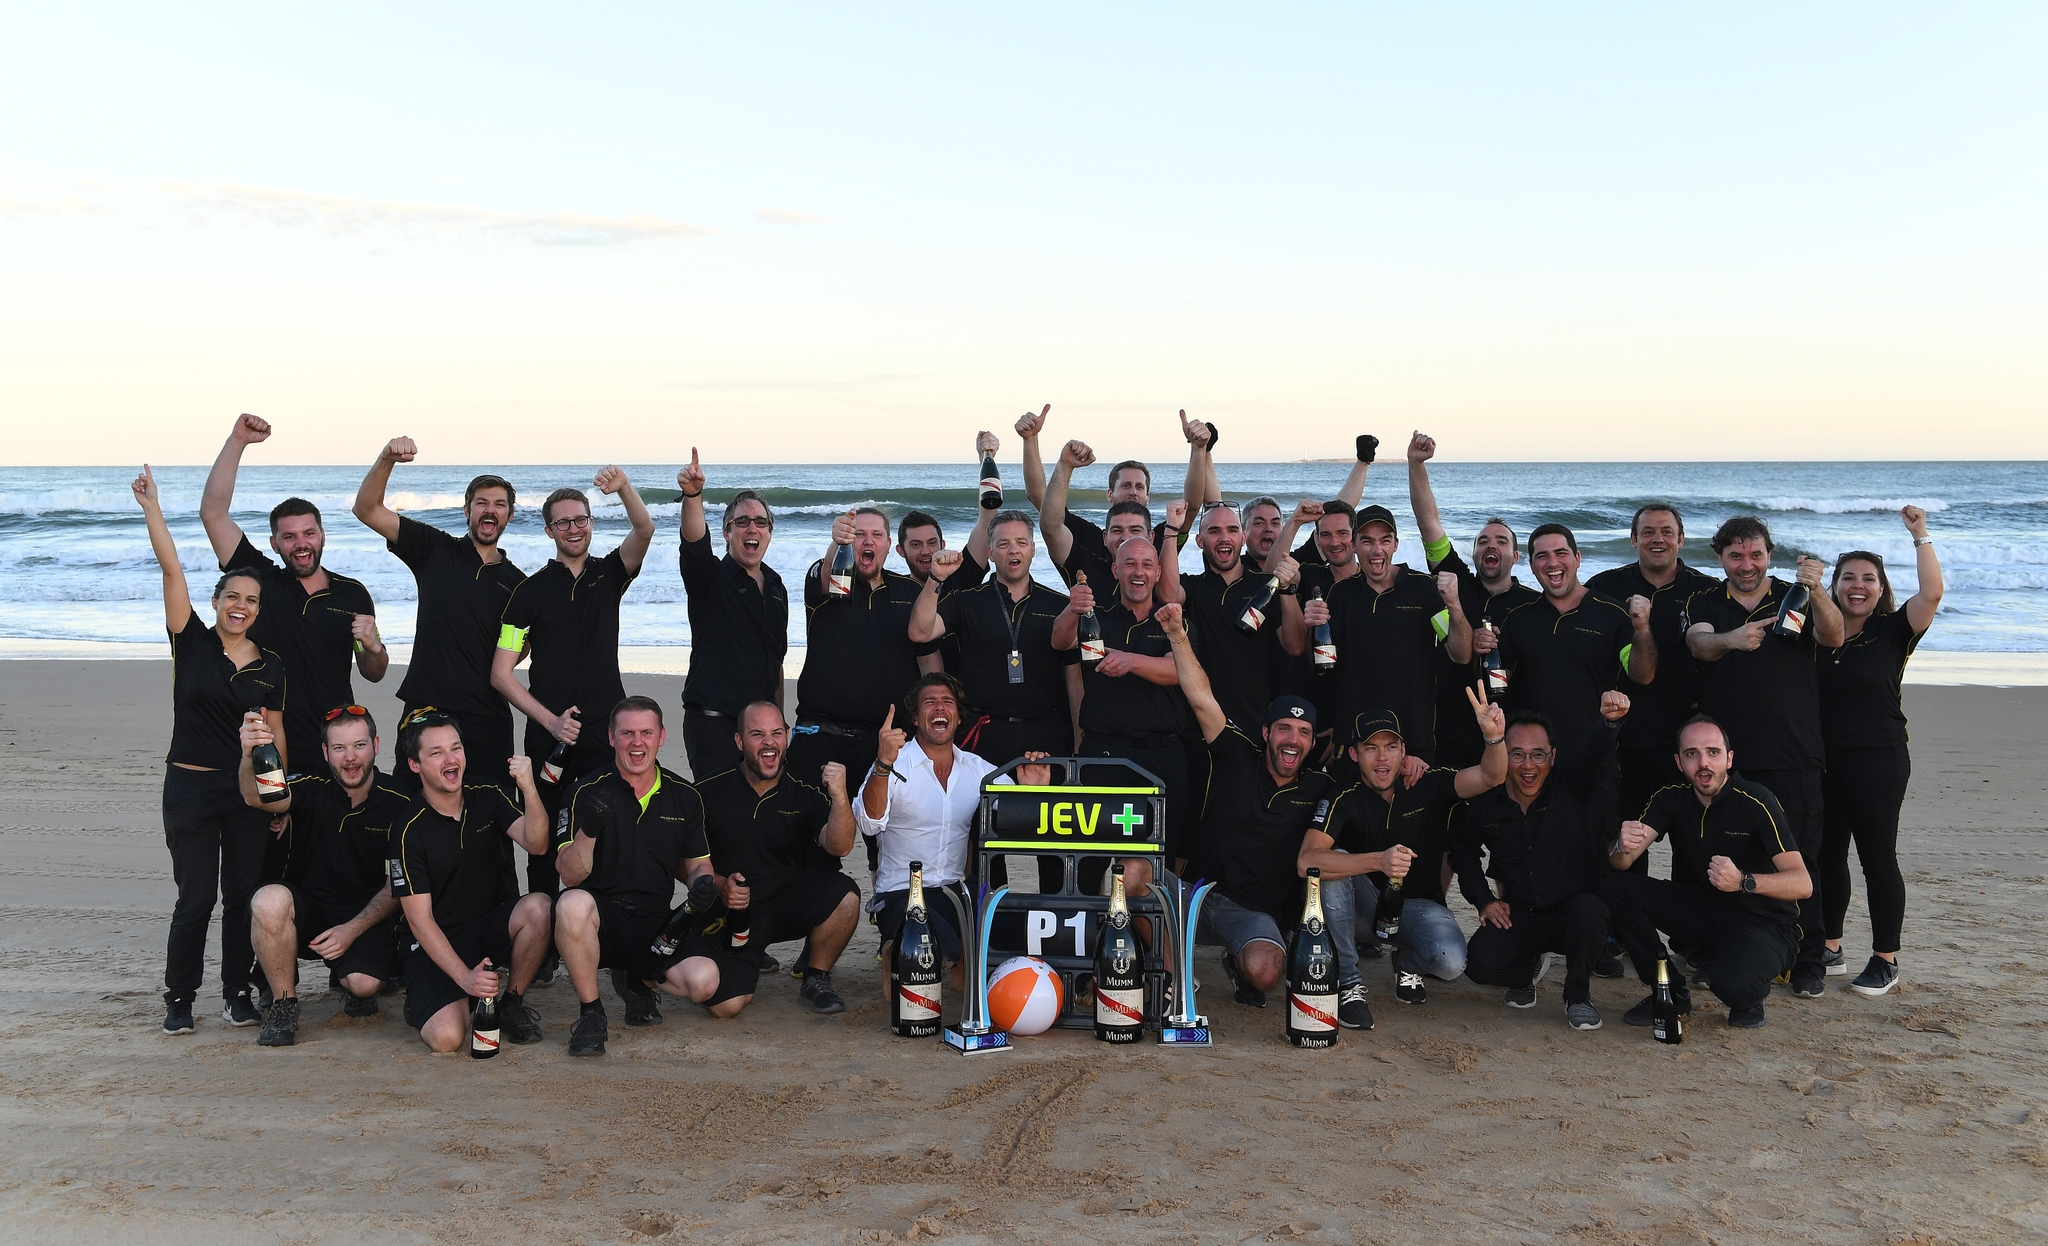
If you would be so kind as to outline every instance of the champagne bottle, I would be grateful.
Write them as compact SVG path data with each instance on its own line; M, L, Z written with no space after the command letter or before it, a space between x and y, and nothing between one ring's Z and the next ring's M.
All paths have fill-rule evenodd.
M1494 647L1481 656L1480 664L1485 674L1489 699L1496 699L1506 692L1508 685L1508 672L1503 668L1498 647L1498 638L1491 619L1482 619L1482 627L1496 638Z
M701 877L693 883L682 904L673 910L665 926L651 946L651 950L658 956L666 957L674 954L690 927L719 902L715 881L709 875Z
M566 741L558 740L541 768L540 777L542 781L552 785L561 782L572 752L572 746ZM578 712L571 709L570 716L580 719Z
M855 560L851 544L837 546L828 577L827 589L829 596L840 598L851 597Z
M1795 638L1802 634L1811 610L1811 593L1805 584L1795 581L1787 590L1781 604L1779 612L1770 629L1772 634L1788 638Z
M476 1059L488 1059L497 1055L500 1047L500 1026L497 1001L494 995L474 1000L471 1021L471 1056Z
M1099 622L1092 609L1079 614L1077 631L1081 660L1085 663L1100 662L1107 654ZM1077 574L1077 582L1086 585L1085 571Z
M979 504L981 509L991 511L1000 510L1003 504L1003 492L999 471L992 454L984 454L981 467L980 494Z
M728 911L726 926L731 948L735 951L742 950L747 946L751 936L751 905L750 907ZM741 886L745 885L745 875L736 872L731 876L734 883Z
M1668 961L1659 958L1657 980L1653 991L1652 1008L1652 1034L1657 1041L1668 1044L1679 1044L1683 1042L1683 1021L1669 980Z
M1392 879L1379 895L1373 919L1373 936L1382 942L1392 941L1399 934L1404 899L1404 877Z
M1125 1044L1141 1041L1144 1022L1144 950L1128 907L1123 862L1112 863L1109 908L1094 951L1095 1037L1102 1042Z
M251 764L260 800L267 804L284 800L288 794L288 784L280 751L274 741L256 745L251 754ZM261 712L261 707L252 707L251 712Z
M917 1038L936 1037L941 1027L941 962L938 943L931 926L925 901L921 862L910 862L909 890L904 920L892 957L890 971L890 1020L893 1031L899 1036Z
M1314 667L1318 670L1328 670L1335 667L1337 660L1337 652L1332 631L1327 620L1315 625L1313 632L1313 657ZM1324 601L1321 588L1317 588L1314 592L1313 601Z
M1263 625L1277 588L1277 576L1269 576L1264 584L1252 596L1238 622L1239 629L1256 633Z
M1288 952L1288 1007L1285 1036L1292 1046L1308 1048L1334 1047L1338 1037L1338 1007L1337 962L1334 940L1326 925L1320 894L1320 869L1311 867L1307 873L1307 893L1302 917L1291 936Z

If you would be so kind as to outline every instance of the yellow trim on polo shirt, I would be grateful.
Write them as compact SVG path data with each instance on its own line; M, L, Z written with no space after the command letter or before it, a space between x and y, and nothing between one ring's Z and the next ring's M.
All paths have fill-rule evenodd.
M1442 642L1447 639L1450 628L1450 621L1449 610L1446 608L1431 616L1430 622L1437 641Z
M1625 671L1628 668L1633 650L1633 644L1631 643L1624 646L1621 650L1619 656L1619 660L1620 664Z
M524 651L529 630L506 623L501 625L499 636L496 647L500 650L515 652Z
M661 790L662 782L661 770L657 767L655 781L645 796L638 797L638 801L642 815L646 813L652 798Z

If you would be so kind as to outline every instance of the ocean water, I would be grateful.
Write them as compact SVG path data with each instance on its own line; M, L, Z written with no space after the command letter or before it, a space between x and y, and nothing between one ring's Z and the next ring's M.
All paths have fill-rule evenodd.
M1965 463L1607 464L1432 464L1432 477L1447 529L1463 550L1488 516L1500 515L1523 535L1546 520L1567 523L1578 534L1587 575L1632 559L1626 532L1635 507L1654 498L1677 504L1687 524L1687 560L1717 574L1707 538L1731 514L1754 512L1770 524L1785 568L1798 551L1826 558L1855 547L1884 555L1901 600L1915 590L1913 547L1896 511L1909 501L1927 508L1948 583L1941 614L1922 651L2048 654L2048 629L2039 594L2048 587L2048 463ZM84 656L107 642L163 643L159 579L126 468L0 468L0 640L49 645ZM769 559L797 593L802 572L824 551L831 518L855 504L876 503L896 517L914 507L936 515L956 546L975 516L976 465L734 466L713 464L706 498L716 506L741 486L762 490L779 516ZM415 593L411 575L349 511L361 468L248 465L240 473L234 515L261 548L267 535L267 509L288 495L306 496L324 510L328 530L327 565L369 585L386 639L402 645L413 637ZM622 645L686 647L691 639L678 572L674 465L627 468L653 501L659 533L623 614ZM532 572L552 555L536 509L549 490L567 484L589 489L595 465L509 468L522 507L502 544L516 564ZM1285 502L1333 496L1349 466L1319 463L1221 465L1222 486L1233 501L1269 493ZM463 487L480 468L414 465L397 468L387 501L415 519L459 531ZM196 513L206 468L170 468L156 473L194 594L209 590L216 571ZM1404 462L1376 464L1365 497L1391 507L1402 525L1404 560L1419 566L1423 555L1408 505ZM598 496L596 549L610 549L627 531L622 507ZM1080 512L1100 520L1104 467L1080 473L1073 494ZM1162 498L1178 496L1182 464L1164 464L1155 483ZM1013 504L1025 504L1017 463L1002 466ZM1189 545L1182 566L1199 571L1199 554ZM791 645L804 644L800 612L793 623ZM1058 583L1041 551L1038 577Z

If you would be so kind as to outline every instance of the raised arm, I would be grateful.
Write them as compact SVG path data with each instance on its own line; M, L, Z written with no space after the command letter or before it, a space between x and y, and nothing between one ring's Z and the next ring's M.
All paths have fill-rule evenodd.
M1166 605L1158 608L1156 618L1171 643L1173 662L1180 687L1194 713L1205 742L1213 742L1227 725L1226 716L1213 694L1208 678L1193 651L1180 606Z
M1050 404L1046 404L1041 412L1035 415L1027 411L1013 426L1022 441L1022 472L1027 498L1035 510L1042 510L1047 490L1046 475L1039 445L1039 437L1050 411Z
M1378 439L1374 436L1366 434L1357 436L1355 446L1356 460L1347 475L1346 481L1339 491L1338 497L1353 507L1357 507L1362 498L1370 465L1375 461Z
M413 462L418 451L412 438L399 436L388 442L370 468L360 486L352 510L357 518L388 541L395 541L399 534L401 517L384 502L390 476L396 464Z
M1451 661L1462 666L1472 661L1472 627L1463 610L1458 580L1454 572L1437 572L1436 581L1440 599L1444 604L1447 626L1445 637L1445 651Z
M1321 503L1304 499L1286 520L1279 536L1266 557L1265 572L1272 574L1282 560L1290 557L1297 534L1304 525L1313 530L1324 510Z
M1914 540L1918 588L1914 596L1905 603L1903 610L1914 633L1919 634L1926 632L1934 620L1944 592L1944 579L1938 556L1926 529L1927 514L1923 508L1909 505L1901 509L1901 517Z
M1190 508L1186 500L1177 500L1168 506L1164 525L1156 539L1156 548L1161 564L1161 573L1155 589L1155 598L1161 603L1182 603L1186 599L1179 569L1179 542L1187 531L1190 521Z
M514 780L522 799L523 815L507 828L507 836L532 856L544 856L549 849L551 825L545 805L538 792L534 776L532 759L522 756L508 758L507 772Z
M1191 515L1200 515L1206 503L1222 500L1210 449L1213 433L1212 427L1203 421L1189 419L1184 409L1179 414L1184 437L1190 446L1188 464L1184 479L1182 499L1186 504Z
M1459 771L1454 780L1454 788L1460 799L1469 799L1504 783L1507 767L1505 744L1506 717L1502 708L1489 702L1485 686L1480 684L1463 689L1477 721L1484 750L1480 764Z
M908 626L908 635L913 642L922 644L935 642L947 635L948 627L938 609L940 595L945 581L961 567L964 556L958 551L942 549L934 554L931 573L914 602Z
M705 474L700 463L698 449L693 446L690 464L677 472L677 486L680 493L680 535L683 542L692 543L703 540L707 531L703 493L705 485Z
M1640 595L1632 595L1626 605L1633 633L1625 649L1627 656L1626 670L1630 679L1638 685L1647 686L1654 682L1659 658L1658 650L1650 624L1651 603L1648 598Z
M843 763L829 762L822 767L821 778L831 803L831 811L825 826L818 836L819 847L834 857L844 857L852 848L855 841L857 825L846 785L846 772Z
M188 584L172 537L162 512L159 491L150 468L145 465L131 487L143 511L153 554L161 568L166 626L172 634L182 633L192 616Z
M1073 537L1066 527L1067 502L1072 472L1078 467L1090 466L1095 460L1094 451L1084 443L1076 440L1066 444L1045 488L1040 510L1040 525L1048 556L1056 567L1064 565L1072 549Z
M655 524L643 501L625 473L616 466L607 466L596 474L593 485L604 494L619 496L632 528L619 547L620 557L630 572L638 574L655 533Z
M1796 574L1798 582L1808 587L1811 599L1810 607L1816 643L1831 648L1839 647L1846 642L1846 629L1839 607L1824 585L1825 566L1817 559L1801 556Z
M200 517L218 563L225 564L243 540L243 532L231 517L231 505L239 466L245 447L265 441L273 431L267 422L251 414L241 414L237 419L205 482L200 505Z
M1426 556L1431 547L1440 546L1446 536L1439 510L1428 475L1427 462L1436 452L1436 442L1418 431L1413 433L1407 452L1410 501L1420 535L1424 543ZM1436 560L1430 559L1432 567Z

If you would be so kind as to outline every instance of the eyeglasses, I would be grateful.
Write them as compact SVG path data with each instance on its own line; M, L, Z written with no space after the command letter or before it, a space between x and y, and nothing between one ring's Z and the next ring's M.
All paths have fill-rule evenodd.
M1542 764L1550 759L1553 755L1555 750L1549 749L1525 750L1517 749L1510 749L1507 754L1508 760L1514 764Z
M772 528L772 520L766 517L758 516L742 516L732 519L729 524L730 527L743 528L753 527L765 530Z
M548 529L558 531L567 531L575 529L590 529L593 522L591 515L581 515L553 520L546 525Z
M344 716L369 718L370 712L366 707L359 705L348 705L335 708L327 711L324 717L325 721L331 722Z

